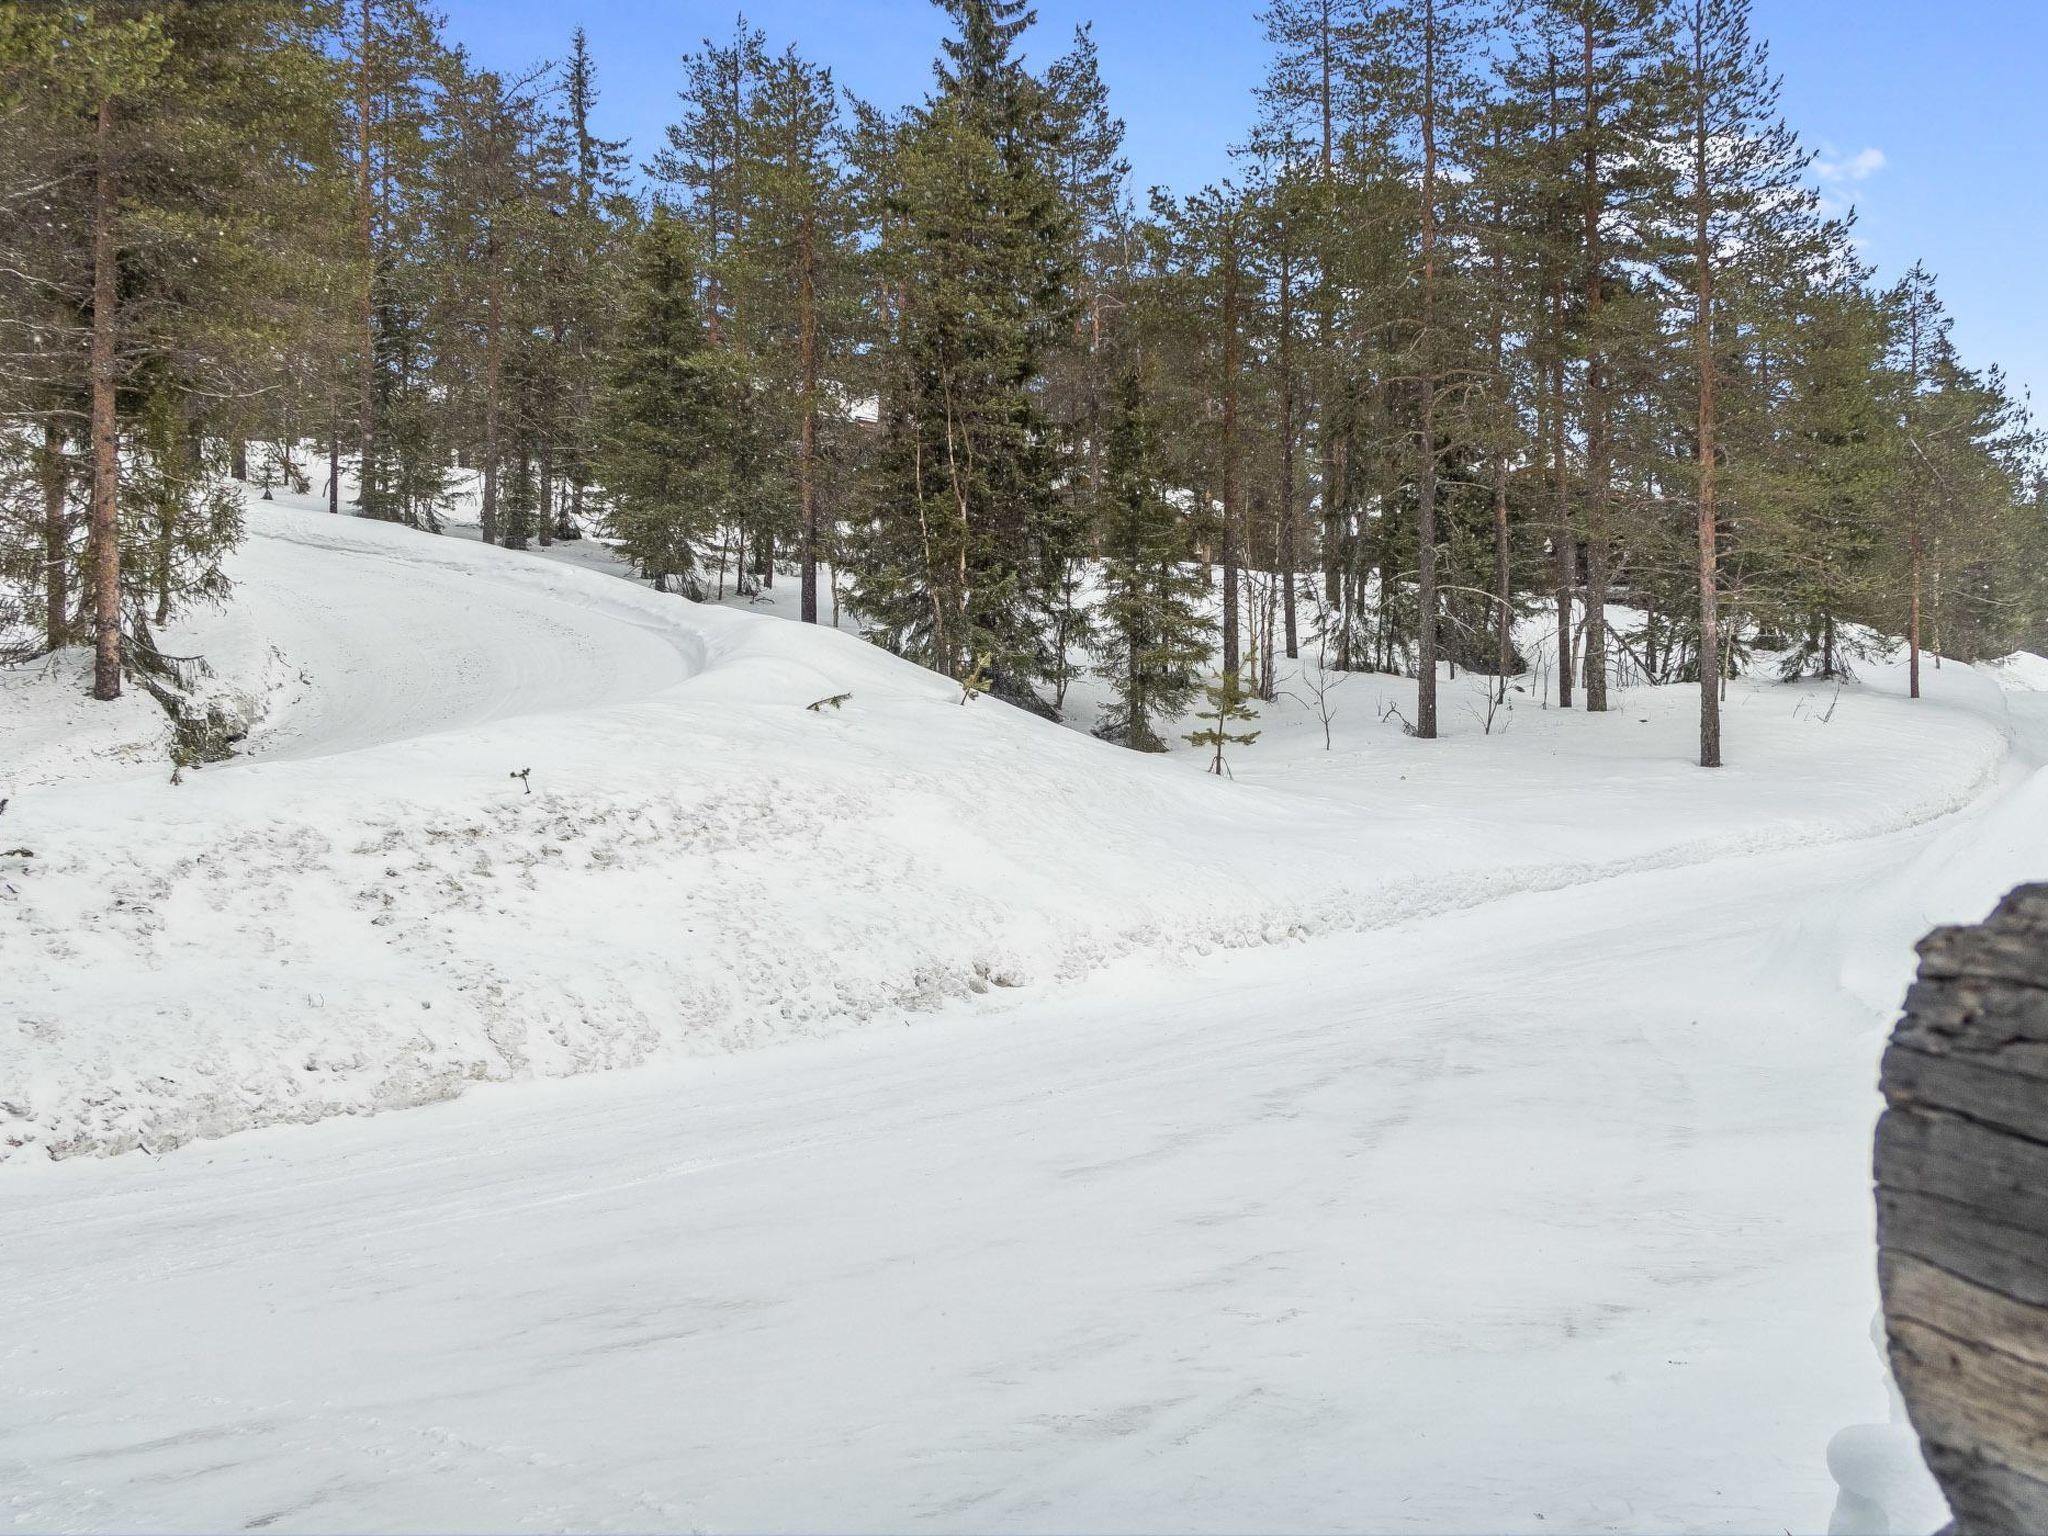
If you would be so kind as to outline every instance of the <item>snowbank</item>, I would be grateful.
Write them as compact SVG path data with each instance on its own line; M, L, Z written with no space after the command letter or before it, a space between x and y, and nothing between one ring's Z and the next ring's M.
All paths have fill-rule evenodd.
M1979 668L2004 688L2017 751L2006 767L2009 791L1940 832L1902 872L1848 903L1843 920L1846 955L1842 981L1853 993L1890 1020L1918 964L1913 946L1934 925L1981 922L2006 892L2020 883L2048 879L2048 765L2042 761L2043 744L2048 744L2048 661L2025 652ZM1951 676L1970 677L1958 668Z
M1322 752L1320 726L1279 708L1232 783L1107 746L957 688L848 636L658 594L577 565L282 506L252 509L230 650L282 652L291 681L239 761L191 774L34 786L9 813L6 842L34 853L0 863L0 975L14 1028L0 1035L0 1155L103 1153L446 1098L479 1081L578 1073L895 1021L960 999L1072 977L1137 950L1177 954L1363 928L1524 891L1769 847L1886 832L1955 811L1993 782L2006 750L1993 687L1914 713L1872 684L1822 722L1783 689L1755 708L1752 767L1703 781L1683 758L1684 699L1630 698L1631 717L1597 721L1525 708L1513 732L1422 745L1355 708L1342 753Z

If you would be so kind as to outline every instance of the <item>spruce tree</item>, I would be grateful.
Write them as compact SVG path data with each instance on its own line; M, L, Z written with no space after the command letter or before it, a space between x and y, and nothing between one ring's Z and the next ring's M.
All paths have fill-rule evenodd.
M1117 378L1104 425L1103 481L1100 511L1102 622L1095 649L1099 672L1109 685L1115 703L1104 714L1097 734L1140 751L1164 751L1154 723L1181 714L1196 690L1199 671L1209 656L1210 634L1206 615L1207 585L1190 565L1193 555L1187 522L1159 478L1155 433L1139 368L1134 361Z
M1043 711L1031 687L1055 665L1039 616L1050 606L1046 587L1063 571L1075 526L1060 510L1061 455L1037 393L1046 358L1071 326L1070 216L1048 171L1054 139L1045 91L1011 50L1031 17L1019 0L948 0L956 30L936 68L937 89L896 134L889 159L893 186L877 252L880 274L892 297L895 350L854 585L856 606L882 641L958 679L984 665L997 696Z
M1219 777L1227 772L1225 747L1250 745L1256 741L1259 731L1233 731L1231 727L1257 718L1257 712L1236 673L1225 673L1214 683L1203 688L1207 708L1197 711L1196 718L1211 723L1185 736L1190 745L1213 749L1209 771Z
M694 234L679 216L658 209L633 241L598 414L600 430L595 476L606 492L608 525L623 552L650 579L678 578L692 590L700 549L738 497L759 493L759 449L747 410L754 387L726 352L711 345L699 313Z

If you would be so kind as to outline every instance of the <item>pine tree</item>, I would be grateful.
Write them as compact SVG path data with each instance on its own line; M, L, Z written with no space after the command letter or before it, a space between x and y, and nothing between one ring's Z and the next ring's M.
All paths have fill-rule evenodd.
M561 317L564 412L561 428L560 471L568 486L567 509L557 526L580 531L597 435L596 404L605 346L606 291L633 209L626 182L628 160L623 142L601 138L592 124L598 98L595 69L582 27L575 30L563 80L555 128L567 137L570 187L561 215L568 259L558 311Z
M1414 735L1422 739L1436 738L1439 599L1437 575L1440 453L1439 397L1452 348L1447 343L1438 305L1448 266L1439 234L1444 202L1455 182L1446 176L1446 145L1471 92L1465 57L1475 25L1459 0L1415 0L1399 18L1393 56L1413 101L1412 119L1420 153L1416 181L1418 204L1418 319L1413 349L1419 392L1417 502L1417 712Z
M1692 300L1691 346L1696 381L1697 549L1701 767L1721 766L1722 745L1719 697L1719 593L1720 353L1732 325L1727 314L1741 284L1783 283L1823 257L1829 244L1804 177L1809 160L1778 116L1778 79L1770 72L1764 47L1750 32L1750 0L1677 0L1675 96L1685 144L1677 190L1688 215L1683 280Z
M806 62L791 48L764 66L746 141L755 159L745 177L751 209L743 227L744 267L759 278L753 325L754 364L774 395L774 432L790 445L788 479L797 492L796 535L800 565L800 619L818 623L818 572L825 542L821 508L829 377L846 358L853 330L854 206L842 149L837 100L830 73Z
M758 157L749 151L748 130L754 116L753 98L767 65L764 33L737 17L731 41L722 45L705 38L699 51L686 56L681 120L667 129L664 144L647 167L667 203L686 214L697 234L704 315L710 344L746 350L744 327L749 283L741 248L752 194L747 179Z
M1339 462L1345 434L1341 424L1346 392L1341 382L1337 328L1343 248L1350 234L1340 209L1349 199L1339 180L1340 130L1348 119L1357 120L1358 50L1369 29L1358 0L1273 0L1259 16L1273 55L1257 95L1260 111L1250 142L1256 151L1292 165L1299 145L1309 158L1309 189L1302 219L1314 328L1303 364L1316 410L1313 431L1317 447L1322 566L1326 607L1335 610L1341 602L1344 570L1343 499L1339 492Z
M1789 680L1813 673L1828 681L1853 675L1852 662L1870 653L1863 626L1890 619L1892 498L1905 468L1902 417L1903 379L1889 366L1890 312L1862 286L1867 272L1850 264L1843 275L1781 293L1769 399L1727 422L1732 435L1724 486L1731 500L1750 509L1749 557L1754 584L1767 596L1760 617L1790 640L1780 673ZM1700 665L1702 679L1715 677L1716 667Z
M1248 447L1242 419L1245 399L1248 332L1264 280L1257 222L1258 198L1226 182L1159 208L1170 226L1176 303L1185 321L1195 325L1202 385L1215 418L1214 482L1220 507L1221 623L1221 667L1234 676L1241 668L1241 584L1245 506L1243 469Z
M426 355L425 312L431 281L427 243L427 179L437 112L435 98L446 77L448 61L436 17L418 0L342 0L339 39L345 94L345 138L351 173L354 342L343 353L330 384L330 495L339 506L339 448L345 425L351 426L357 461L357 503L364 516L420 523L440 494L436 448L420 420Z
M509 382L520 372L521 354L533 336L537 291L546 279L546 264L526 260L535 229L548 219L547 196L532 153L542 122L535 78L507 81L495 71L473 69L461 54L450 57L444 99L443 138L434 163L436 239L442 288L436 350L442 387L462 411L457 429L474 458L481 478L480 525L486 543L504 538L499 500L506 459L517 451L522 422Z
M1607 602L1615 563L1615 524L1624 465L1617 463L1619 373L1660 317L1636 290L1632 271L1657 253L1647 241L1663 227L1658 216L1674 207L1667 156L1646 154L1643 147L1667 138L1672 102L1659 68L1669 54L1667 0L1543 0L1534 17L1535 37L1520 49L1509 77L1518 95L1540 99L1550 138L1536 195L1551 204L1550 253L1556 342L1553 447L1561 487L1565 371L1578 362L1577 423L1583 458L1577 539L1585 566L1584 674L1587 711L1606 711L1609 671ZM1560 674L1569 675L1568 582L1560 581ZM1573 539L1562 530L1558 541L1561 568Z
M1051 64L1046 79L1054 160L1052 173L1068 211L1073 247L1067 258L1078 325L1047 361L1047 410L1079 464L1069 479L1069 499L1091 515L1102 484L1102 413L1113 366L1115 329L1125 302L1122 292L1132 257L1124 122L1112 114L1090 23L1076 28L1071 49Z

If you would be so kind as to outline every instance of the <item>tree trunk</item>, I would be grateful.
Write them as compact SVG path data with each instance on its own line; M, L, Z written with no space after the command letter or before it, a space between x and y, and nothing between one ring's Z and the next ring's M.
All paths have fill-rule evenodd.
M813 220L807 211L802 221L798 294L799 314L799 362L802 416L799 435L798 476L801 551L800 618L803 623L818 623L818 514L815 478L818 374L816 350L816 321Z
M1574 645L1573 634L1573 595L1577 563L1571 516L1570 481L1565 442L1565 364L1562 354L1562 294L1552 296L1559 352L1552 360L1551 453L1556 485L1556 522L1553 535L1555 567L1559 705L1567 710L1573 706Z
M115 103L109 96L99 103L95 136L95 184L92 246L93 308L90 348L90 426L93 473L91 513L92 578L95 655L93 697L105 701L120 697L122 681L120 602L121 553L118 520L118 445L116 413L117 242L118 182L114 159Z
M1700 653L1700 766L1722 766L1721 724L1718 677L1720 671L1716 483L1716 375L1712 344L1713 259L1709 222L1709 139L1704 82L1706 37L1703 24L1693 28L1696 89L1700 90L1694 126L1696 312L1695 343L1698 378L1698 566Z
M554 473L553 444L550 436L544 439L540 447L537 522L537 541L542 548L550 547L554 540Z
M1421 246L1421 468L1418 490L1418 553L1417 586L1418 617L1417 712L1414 734L1420 739L1435 739L1437 731L1438 602L1436 564L1438 474L1436 432L1436 376L1434 323L1436 219L1434 206L1436 173L1436 0L1423 0L1424 76L1421 105L1422 169L1420 188Z
M486 544L498 540L497 492L499 475L502 353L500 317L500 277L497 271L498 256L493 243L485 252L493 267L487 293L486 371L485 376L486 404L482 464L481 535Z
M1923 566L1921 539L1917 533L1912 537L1909 642L1909 698L1918 699L1921 695L1921 633Z
M1223 517L1222 542L1222 673L1230 677L1240 669L1239 622L1239 511L1238 418L1238 287L1240 279L1237 233L1234 228L1227 237L1220 322L1222 329L1222 483ZM1230 210L1225 216L1234 220L1237 210Z
M1497 625L1496 688L1498 698L1504 702L1514 658L1507 459L1505 453L1497 445L1493 464L1494 595Z
M1295 498L1295 401L1292 356L1292 253L1283 249L1279 271L1279 355L1282 463L1279 508L1278 562L1281 576L1285 655L1291 660L1299 657L1296 599L1297 547L1297 520Z
M1584 646L1586 711L1605 712L1608 706L1605 608L1609 578L1607 515L1609 491L1609 429L1605 356L1598 332L1604 296L1605 267L1601 243L1601 219L1605 201L1599 185L1598 106L1594 24L1590 16L1582 24L1585 127L1587 136L1584 210L1586 254L1584 288L1589 344L1587 366L1585 438L1587 455L1586 526L1587 613Z
M1508 440L1514 419L1505 361L1509 297L1506 256L1507 214L1497 194L1490 209L1493 228L1491 262L1494 301L1492 318L1491 367L1494 416L1491 443L1494 603L1497 631L1495 701L1504 703L1514 656L1510 534ZM1495 128L1495 148L1502 148L1501 129ZM1538 383L1539 413L1542 384Z
M374 316L375 250L372 190L372 60L374 41L372 0L361 0L357 93L358 131L357 138L356 237L361 268L357 318L362 353L358 381L358 438L359 462L358 507L368 507L373 495L375 418L375 320Z
M43 498L45 633L47 649L54 651L66 643L69 633L68 561L70 524L66 509L68 476L64 458L62 432L54 422L46 422L40 467Z

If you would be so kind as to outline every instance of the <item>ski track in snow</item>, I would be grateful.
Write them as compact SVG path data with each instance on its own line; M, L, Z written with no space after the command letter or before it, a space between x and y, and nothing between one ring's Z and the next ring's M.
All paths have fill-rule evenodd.
M29 826L58 853L51 905L0 943L55 943L68 901L87 921L31 973L58 1029L88 1000L169 1044L135 1076L223 1058L192 1132L469 1093L407 1114L258 1130L155 1157L14 1161L0 1173L0 1318L0 1521L24 1529L1825 1529L1837 1493L1824 1454L1837 1429L1889 1411L1866 1329L1875 1303L1867 1171L1874 1074L1899 944L2042 864L2039 699L1960 690L1929 729L1878 699L1845 717L1803 799L1749 805L1739 773L1703 792L1699 826L1658 822L1619 763L1604 779L1605 857L1569 859L1589 811L1455 798L1503 769L1463 756L1417 786L1420 827L1342 801L1404 745L1294 763L1338 783L1323 801L1217 785L975 706L850 643L660 598L517 558L282 513L261 517L241 576L265 601L261 632L204 636L216 656L276 647L296 671L243 762L143 798L165 841L122 864L116 906L90 905L63 883L105 868L74 852L140 785L78 789ZM863 1032L566 1081L474 1086L471 1079L659 1059L680 1043L643 1023L667 1006L719 1047L872 1023ZM602 969L581 1005L499 996L471 1035L447 968L473 955L531 986ZM349 941L378 903L340 896L387 865L404 868L390 952ZM714 923L710 944L773 1023L664 951ZM175 1121L189 1084L98 1113L110 1139ZM1059 794L1082 831L1035 866L1041 823L995 802ZM141 998L168 988L219 1013L191 1042ZM1924 1477L1902 1466L1894 1529L1939 1523ZM119 1083L119 1035L45 1055ZM315 1010L289 1002L324 957L294 948L319 923L335 940ZM278 1093L265 1059L295 1037L321 1068ZM859 713L837 721L800 708L851 677ZM1211 846L1183 853L1152 830L1216 817ZM1914 755L1889 778L1841 750L1889 742ZM374 1053L433 1024L410 1078ZM327 1027L355 987L391 1025ZM268 925L223 898L229 876L281 908ZM1539 740L1513 745L1532 774L1579 772ZM674 846L713 868L702 889L653 861ZM845 798L791 824L787 801L824 783ZM598 839L577 881L540 854ZM95 992L64 963L139 967ZM637 996L631 958L675 966ZM532 752L540 794L503 785ZM1285 731L1261 764L1288 783ZM1061 979L993 999L989 981ZM804 963L830 984L802 1002Z

